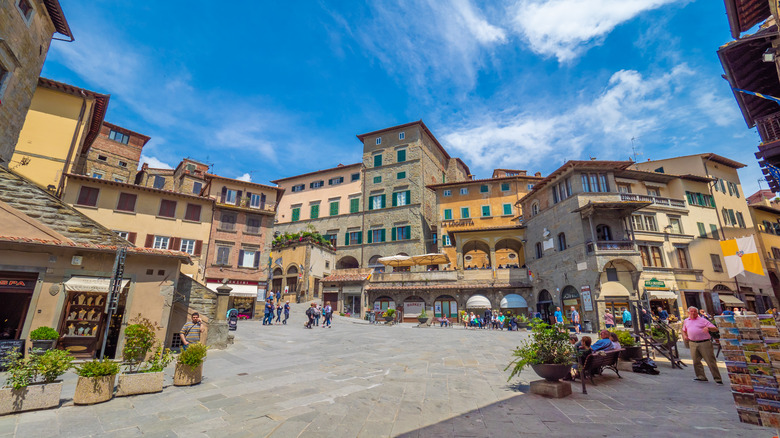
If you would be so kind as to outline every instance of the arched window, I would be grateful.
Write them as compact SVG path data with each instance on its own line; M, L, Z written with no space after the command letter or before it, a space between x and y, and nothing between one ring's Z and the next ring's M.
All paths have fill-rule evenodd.
M534 202L531 206L531 215L532 217L537 215L539 212L539 204L538 202Z
M559 233L558 236L558 249L559 251L563 251L567 249L565 233Z

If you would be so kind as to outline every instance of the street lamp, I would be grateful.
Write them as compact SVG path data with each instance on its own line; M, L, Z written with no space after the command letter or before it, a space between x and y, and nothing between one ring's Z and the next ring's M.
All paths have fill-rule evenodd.
M763 62L772 63L770 62L775 62L776 56L776 48L772 47L769 47L764 53L763 51L762 58Z

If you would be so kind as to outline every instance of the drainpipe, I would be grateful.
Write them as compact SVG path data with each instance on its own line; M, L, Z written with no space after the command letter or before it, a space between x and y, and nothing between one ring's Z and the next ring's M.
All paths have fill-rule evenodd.
M72 139L66 160L63 166L63 170L60 179L56 193L57 197L61 197L64 186L65 177L64 174L69 173L68 168L78 140L80 128L83 121L84 115L86 111L87 97L82 89L80 93L82 97L82 103L79 116L77 122L76 127L73 134Z

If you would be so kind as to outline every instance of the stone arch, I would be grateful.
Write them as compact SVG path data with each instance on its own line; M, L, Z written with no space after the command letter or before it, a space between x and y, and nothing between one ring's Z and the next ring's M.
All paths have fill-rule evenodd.
M463 260L463 268L475 268L490 267L490 255L491 251L488 243L479 239L473 239L464 243L462 248Z
M384 265L378 261L378 260L384 256L380 255L373 255L373 256L369 258L368 265L369 268L373 268L374 272L385 272L385 265Z
M344 256L338 260L336 265L336 269L348 269L359 268L359 263L355 257L349 256Z
M453 296L449 295L439 295L434 301L434 318L443 317L451 319L458 317L458 307L457 300Z
M298 269L298 265L294 264L289 265L286 272L287 275L298 274L299 270Z
M582 302L579 291L574 286L568 285L562 289L561 298L561 307L564 314L571 320L572 311L571 309L573 306L580 316L580 320L582 320Z
M554 304L552 296L548 290L544 289L539 292L537 302L536 309L537 317L539 317L544 321L549 323L553 314L554 310Z
M495 263L498 267L505 266L516 266L519 268L525 264L523 245L519 239L509 237L498 240L495 244Z

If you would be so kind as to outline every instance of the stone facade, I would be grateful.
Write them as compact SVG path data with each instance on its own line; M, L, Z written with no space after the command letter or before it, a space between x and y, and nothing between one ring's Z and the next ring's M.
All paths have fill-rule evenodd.
M94 177L100 176L104 180L132 183L135 179L143 147L151 139L149 137L109 123L103 122L100 132L89 150L82 158L81 163L78 163L74 172ZM128 140L126 144L110 138L112 131L120 133L127 136Z
M272 248L272 275L269 288L271 293L279 292L284 295L284 299L296 302L303 302L315 299L319 301L322 297L322 281L336 266L336 251L308 241L304 240Z
M0 100L2 104L0 110L0 165L8 167L29 107L54 33L58 32L70 37L70 31L59 4L55 7L52 2L48 2L51 6L40 0L31 1L32 9L28 16L24 16L22 11L18 9L14 0L3 0L0 4ZM57 18L57 24L53 23L51 16Z

